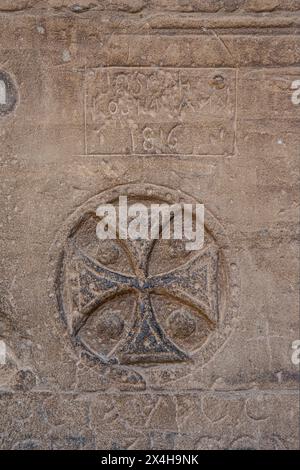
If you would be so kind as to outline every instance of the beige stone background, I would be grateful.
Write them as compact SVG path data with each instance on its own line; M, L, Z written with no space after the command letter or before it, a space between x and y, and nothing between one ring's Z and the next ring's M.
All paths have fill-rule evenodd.
M296 0L77 0L0 0L0 70L8 73L17 89L17 104L12 111L0 116L0 168L1 174L0 234L1 265L0 288L0 337L7 345L7 363L0 367L0 449L7 449L232 449L299 449L299 369L291 362L292 342L299 338L299 247L297 238L299 217L299 139L300 107L291 102L291 83L300 77L300 2ZM59 249L64 242L64 228L73 213L79 214L89 199L116 186L138 184L141 192L153 185L180 192L202 202L226 235L226 245L220 245L228 274L218 287L225 294L224 319L232 305L230 325L220 322L208 347L204 345L194 365L161 364L155 366L126 368L90 363L72 342L58 309L56 275L59 263ZM91 71L104 69L113 74L114 70L151 71L182 71L191 84L190 100L207 88L216 75L226 77L226 87L218 102L213 102L192 124L208 126L210 118L216 120L218 129L225 127L225 133L209 140L196 152L190 151L190 139L184 135L179 152L144 152L141 143L136 152L127 146L128 133L109 140L111 129L105 130L105 153L95 139L87 87L95 87ZM154 109L152 122L167 122ZM137 127L143 118L133 112L132 121ZM91 148L97 155L88 155Z

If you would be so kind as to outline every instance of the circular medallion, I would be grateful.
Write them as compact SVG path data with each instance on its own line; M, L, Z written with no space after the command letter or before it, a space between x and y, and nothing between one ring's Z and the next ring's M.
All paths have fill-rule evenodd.
M55 285L60 310L76 347L82 348L103 363L136 366L159 366L172 363L179 364L196 363L200 366L208 361L230 334L233 320L238 308L239 292L238 269L231 255L230 245L222 227L205 207L205 229L204 244L200 250L187 251L182 240L124 240L119 238L102 241L97 238L96 229L99 219L96 215L96 209L103 204L112 204L118 210L119 196L127 196L128 204L141 203L148 207L152 204L170 203L193 204L200 202L177 190L151 185L132 184L117 187L93 197L70 217L60 232L59 239L55 245L60 252L60 261Z

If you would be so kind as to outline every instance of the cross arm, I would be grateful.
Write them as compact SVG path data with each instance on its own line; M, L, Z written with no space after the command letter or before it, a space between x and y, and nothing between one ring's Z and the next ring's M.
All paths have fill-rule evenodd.
M111 297L117 295L127 292L136 288L138 283L136 278L133 276L123 274L112 271L101 265L91 258L78 250L75 258L73 262L75 266L78 286L78 309L80 313L86 314L90 313L96 308Z
M209 247L205 252L200 254L185 264L164 274L153 276L148 278L146 287L153 293L170 295L183 302L195 308L205 315L210 322L215 323L218 319L218 295L217 286L218 264L218 256L216 251Z

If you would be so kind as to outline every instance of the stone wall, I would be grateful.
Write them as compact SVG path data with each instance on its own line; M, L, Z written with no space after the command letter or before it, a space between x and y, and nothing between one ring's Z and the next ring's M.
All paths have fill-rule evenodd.
M299 449L299 369L292 361L292 343L299 338L299 140L300 104L292 100L294 82L300 79L300 0L111 0L15 0L0 0L0 227L0 339L6 348L6 360L0 367L0 449ZM180 242L160 240L151 245L97 240L95 210L102 203L115 203L122 194L135 203L203 203L205 207L205 244L198 253L187 253ZM146 311L147 326L138 322Z

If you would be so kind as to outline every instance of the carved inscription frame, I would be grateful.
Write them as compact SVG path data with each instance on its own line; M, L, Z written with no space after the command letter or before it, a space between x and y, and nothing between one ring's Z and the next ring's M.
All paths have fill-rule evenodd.
M237 73L235 68L136 67L121 66L116 67L106 66L107 67L87 68L82 71L84 75L84 150L82 156L144 156L150 155L161 156L204 157L223 157L236 155L236 99Z

